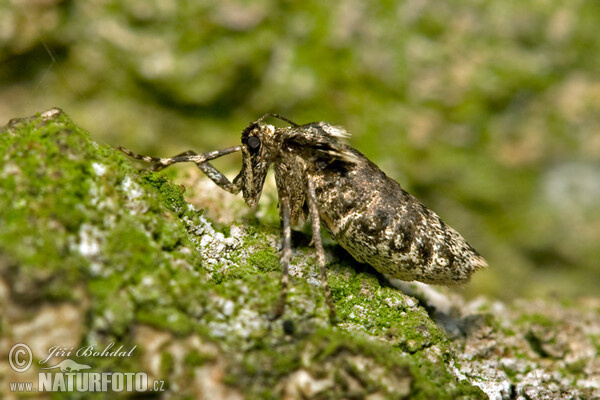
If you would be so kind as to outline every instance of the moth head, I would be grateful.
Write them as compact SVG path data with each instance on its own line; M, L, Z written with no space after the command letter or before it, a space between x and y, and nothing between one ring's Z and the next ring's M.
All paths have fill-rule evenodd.
M249 207L254 208L259 200L267 173L269 167L272 161L273 137L276 129L271 125L254 122L247 127L242 133L242 177L242 190L244 199Z

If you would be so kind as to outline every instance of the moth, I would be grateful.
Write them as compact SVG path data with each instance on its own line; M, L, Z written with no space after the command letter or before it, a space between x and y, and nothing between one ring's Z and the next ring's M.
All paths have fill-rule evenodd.
M285 309L291 253L291 226L310 217L321 281L331 318L335 320L335 308L327 282L325 255L321 239L321 224L325 227L332 237L359 262L369 264L384 275L406 281L418 281L430 284L455 285L466 283L474 272L487 266L486 261L465 240L459 233L441 220L439 216L421 203L358 151L343 141L350 135L345 129L323 122L318 122L299 125L277 114L265 114L242 130L241 145L201 154L190 151L168 158L157 158L137 154L121 147L117 149L132 157L151 163L152 169L157 171L179 162L193 162L219 187L234 194L241 192L247 205L253 209L258 203L268 170L274 168L283 233L281 257L282 271L281 294L272 319L280 317ZM235 152L242 152L242 169L232 182L208 161ZM267 118L277 118L288 123L289 127L278 127L262 122Z

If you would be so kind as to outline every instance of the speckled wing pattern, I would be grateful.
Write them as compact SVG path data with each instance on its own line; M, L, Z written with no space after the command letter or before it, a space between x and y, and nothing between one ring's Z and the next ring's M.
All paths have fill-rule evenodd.
M474 272L487 266L486 262L465 240L458 232L443 222L437 214L428 209L362 154L348 145L338 142L339 135L330 135L327 123L321 123L321 135L327 138L328 146L321 144L316 148L308 145L302 158L311 160L307 165L308 172L316 183L315 188L321 219L333 238L358 261L369 264L382 273L391 277L408 281L417 280L425 283L454 285L466 283ZM310 124L317 130L318 124Z

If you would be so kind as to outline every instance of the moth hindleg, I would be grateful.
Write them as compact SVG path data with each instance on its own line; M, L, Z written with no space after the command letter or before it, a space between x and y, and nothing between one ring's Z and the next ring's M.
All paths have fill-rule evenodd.
M291 230L290 213L289 198L280 198L280 205L282 212L282 224L283 232L281 260L282 267L281 290L280 298L271 320L277 320L284 312L286 303L289 274L289 265L291 257Z
M326 302L330 311L330 319L333 321L337 320L335 308L327 280L325 254L322 244L321 233L321 222L319 214L315 191L314 184L311 176L308 176L307 183L307 199L312 227L312 237L320 270L320 276L322 285L325 295Z

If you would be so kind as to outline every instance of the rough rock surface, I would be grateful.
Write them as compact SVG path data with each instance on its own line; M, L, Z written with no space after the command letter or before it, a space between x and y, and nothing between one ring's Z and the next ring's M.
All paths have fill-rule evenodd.
M272 322L268 317L279 295L278 229L250 222L221 225L212 222L198 209L185 201L181 190L163 175L138 171L128 160L108 146L97 144L58 108L32 117L10 121L0 132L0 386L5 398L17 397L10 382L37 382L38 370L66 357L53 357L44 365L40 365L54 345L76 350L88 346L101 350L112 344L132 350L130 356L69 356L77 362L91 366L91 371L142 371L165 383L161 396L221 399L414 398L541 399L600 398L600 300L593 298L572 300L544 299L503 304L482 298L466 303L452 292L405 284L403 293L367 266L358 264L333 244L327 247L329 280L341 323L330 326L312 250L305 236L295 237L292 287L284 319ZM33 367L18 374L7 361L13 344L27 343L33 352Z

